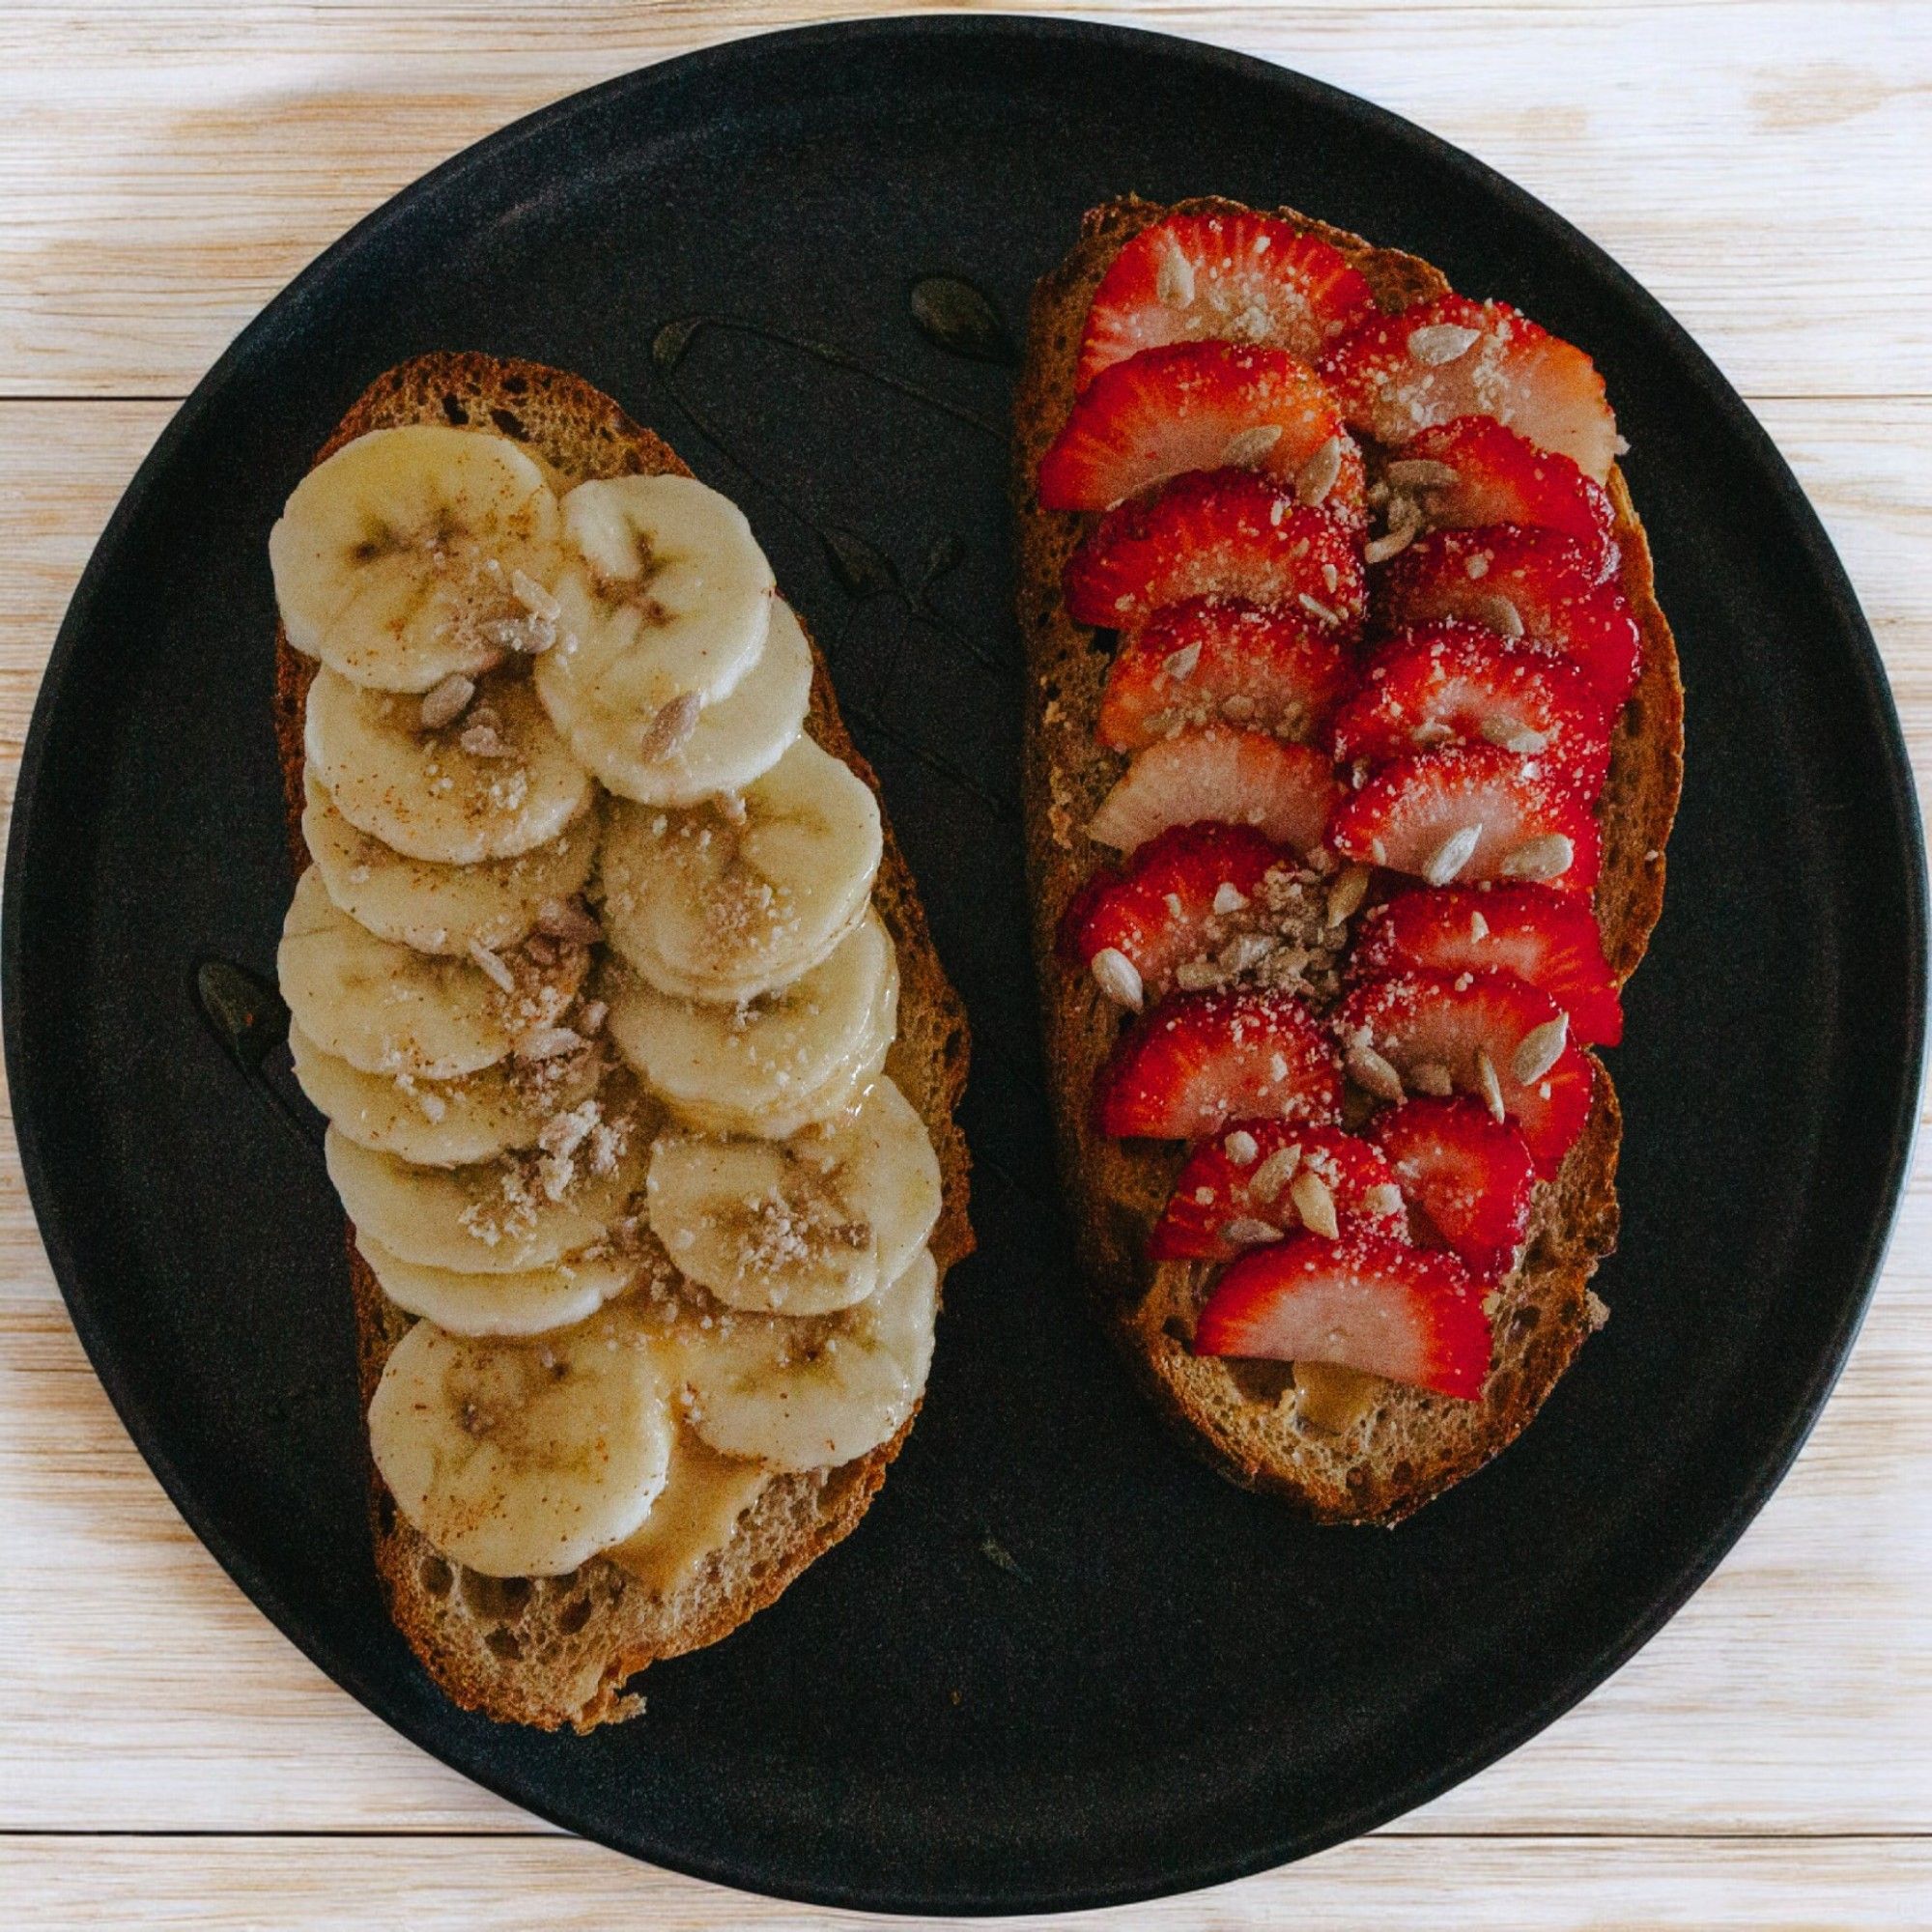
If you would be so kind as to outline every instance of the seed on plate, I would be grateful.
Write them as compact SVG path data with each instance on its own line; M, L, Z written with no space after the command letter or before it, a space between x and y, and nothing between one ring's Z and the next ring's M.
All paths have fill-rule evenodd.
M1339 1227L1332 1192L1324 1181L1310 1169L1304 1169L1296 1177L1291 1188L1291 1197L1303 1223L1310 1231L1327 1239L1337 1239Z
M1470 861L1480 841L1482 829L1479 824L1461 828L1441 842L1423 867L1423 875L1430 885L1440 888L1452 882Z
M1090 969L1096 983L1108 999L1133 1011L1141 1011L1145 996L1142 976L1132 961L1117 948L1103 948L1095 953L1090 963Z
M1449 487L1458 481L1459 473L1453 467L1428 459L1402 459L1390 463L1385 470L1386 479L1392 486L1408 489Z
M1448 1097L1453 1092L1453 1081L1449 1068L1439 1062L1422 1062L1411 1066L1408 1073L1408 1083L1417 1093L1435 1097Z
M669 756L689 739L696 728L702 702L696 693L686 692L671 699L653 714L639 747L639 756L646 762L657 761Z
M1339 477L1343 455L1342 440L1339 436L1331 436L1302 465L1296 475L1294 486L1297 500L1303 507L1319 507L1327 497Z
M1326 923L1330 926L1340 926L1360 907L1370 881L1369 869L1359 866L1350 866L1328 889L1325 910Z
M1300 1159L1300 1149L1297 1144L1276 1149L1256 1170L1249 1182L1249 1192L1252 1198L1264 1202L1272 1202L1296 1172Z
M1260 424L1240 431L1230 439L1221 453L1221 466L1229 468L1252 467L1267 454L1281 439L1283 432L1280 424Z
M1498 594L1492 594L1478 601L1474 608L1481 621L1506 638L1515 639L1524 636L1524 625L1518 608L1509 598Z
M1536 1027L1523 1037L1513 1055L1511 1064L1513 1074L1523 1086L1532 1086L1549 1072L1563 1053L1567 1042L1569 1021L1567 1013L1559 1013L1556 1017Z
M469 942L468 952L472 961L504 993L514 993L517 986L511 970L496 952L474 938Z
M1572 838L1563 834L1548 834L1528 840L1515 848L1501 860L1500 870L1506 876L1537 881L1558 877L1569 870L1576 857Z
M451 673L431 689L421 699L419 715L422 729L439 730L454 722L469 704L475 694L476 687L472 679L460 673Z
M1479 1046L1476 1050L1476 1069L1479 1088L1486 1105L1493 1120L1500 1123L1505 1120L1506 1110L1495 1067L1486 1048Z
M1357 1085L1373 1096L1391 1102L1399 1102L1405 1097L1402 1080L1397 1068L1372 1046L1361 1044L1352 1049L1348 1057L1348 1069Z
M1246 1246L1277 1242L1285 1238L1282 1231L1264 1221L1251 1217L1236 1217L1227 1222L1223 1229L1224 1236L1237 1245Z
M1407 337L1407 349L1411 357L1426 364L1439 366L1461 358L1480 338L1480 330L1451 324L1436 324L1414 328Z

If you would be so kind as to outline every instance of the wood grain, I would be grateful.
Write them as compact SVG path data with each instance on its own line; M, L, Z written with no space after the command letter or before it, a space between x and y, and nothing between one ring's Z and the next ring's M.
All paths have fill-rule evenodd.
M1093 15L1205 37L1273 58L1378 99L1476 153L1579 222L1671 307L1752 399L1837 541L1886 656L1922 790L1932 777L1932 8L1891 0L1380 1L1364 6L1112 6ZM177 1518L116 1421L53 1293L9 1141L0 1149L0 1918L29 1925L454 1925L808 1926L826 1918L650 1871L546 1830L415 1751L324 1680L240 1595ZM118 494L168 416L178 397L290 274L387 194L503 122L591 82L709 40L851 11L848 5L424 0L407 9L355 0L17 0L0 12L0 800L8 802L38 679L68 595ZM1880 1293L1844 1381L1792 1476L1714 1578L1656 1641L1575 1712L1509 1759L1383 1833L1270 1878L1105 1917L1137 1927L1932 1925L1932 1151L1915 1178Z

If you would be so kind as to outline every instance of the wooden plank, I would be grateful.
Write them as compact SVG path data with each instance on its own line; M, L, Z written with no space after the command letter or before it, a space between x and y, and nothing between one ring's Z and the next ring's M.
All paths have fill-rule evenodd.
M40 1828L523 1831L524 1816L427 1760L333 1690L234 1589L174 1514L114 1418L59 1308L11 1152L0 1163L0 1647L11 1694L0 1702L0 1827ZM1397 1832L1932 1831L1932 1142L1928 1144L1879 1298L1845 1380L1793 1477L1707 1588L1632 1665L1530 1747L1396 1828ZM1932 445L1932 403L1807 402L1766 405L1762 412L1833 528L1889 661L1921 771L1932 770L1932 582L1921 566L1932 526L1922 482ZM0 403L0 542L12 591L0 611L0 765L11 772L38 676L66 598L116 495L170 412L161 404Z
M1748 393L1932 392L1932 200L1922 192L1924 154L1932 149L1932 11L1904 0L1647 5L1113 7L1094 16L1218 39L1369 96L1473 151L1579 222L1672 307ZM847 13L846 0L742 0L722 22L713 7L598 5L545 11L447 0L398 10L256 4L239 17L222 0L144 0L115 9L111 34L88 0L34 0L0 14L0 394L182 394L248 318L311 257L362 214L448 155L543 102L717 37Z
M1563 1837L1457 1844L1372 1836L1274 1874L1103 1915L1104 1924L1136 1932L1235 1932L1302 1924L1339 1932L1606 1932L1611 1928L1748 1928L1752 1932L1924 1926L1932 1882L1932 1844L1895 1839L1783 1843ZM0 1844L0 1884L21 1921L54 1932L99 1926L187 1924L206 1932L409 1923L413 1932L526 1932L537 1899L546 1932L604 1932L614 1920L669 1932L800 1932L861 1920L686 1881L572 1838L492 1842L197 1839L115 1840L30 1837ZM941 1925L950 1921L891 1917L863 1921L881 1926ZM1001 1920L1015 1932L1067 1921L1033 1917Z

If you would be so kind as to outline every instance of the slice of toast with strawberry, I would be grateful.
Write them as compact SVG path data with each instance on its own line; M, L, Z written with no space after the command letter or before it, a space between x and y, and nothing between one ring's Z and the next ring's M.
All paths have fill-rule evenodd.
M1619 1102L1596 1048L1622 1037L1621 991L1657 921L1681 773L1682 693L1605 385L1588 355L1504 302L1456 293L1430 265L1299 215L1203 198L1167 209L1129 197L1092 212L1070 255L1037 286L1014 413L1020 612L1031 667L1024 790L1045 1031L1063 1169L1095 1308L1157 1405L1223 1473L1331 1521L1397 1521L1495 1455L1526 1426L1605 1310L1587 1284L1615 1240Z

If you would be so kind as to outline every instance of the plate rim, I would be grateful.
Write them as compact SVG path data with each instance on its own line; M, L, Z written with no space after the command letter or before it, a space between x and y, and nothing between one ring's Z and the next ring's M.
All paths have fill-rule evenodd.
M1837 1382L1875 1294L1910 1175L1926 1071L1927 888L1925 842L1909 755L1885 664L1841 560L1787 464L1748 405L1679 323L1622 266L1555 211L1476 157L1379 104L1293 68L1192 37L1134 26L1001 13L867 16L737 35L668 56L569 94L491 131L424 173L357 220L255 313L181 402L126 486L79 576L42 675L16 778L4 873L4 907L16 916L32 852L43 838L37 810L40 775L63 690L123 540L233 371L248 359L271 318L305 301L344 260L472 170L611 99L797 50L907 41L1052 43L1131 57L1177 60L1301 98L1419 150L1468 187L1497 200L1548 248L1584 263L1675 346L1683 375L1746 440L1849 644L1860 696L1877 726L1885 791L1900 837L1908 973L1897 1100L1887 1127L1879 1210L1852 1250L1846 1273L1860 1280L1770 1452L1668 1589L1657 1594L1623 1637L1507 1723L1321 1829L1136 1881L1075 1883L1023 1892L891 1890L871 1885L771 1883L740 1862L682 1855L676 1847L611 1847L679 1874L767 1896L850 1910L974 1916L1083 1910L1170 1896L1270 1870L1355 1837L1424 1804L1517 1749L1610 1678L1671 1619L1730 1550L1788 1472ZM0 1025L19 1158L38 1231L77 1336L124 1428L178 1512L231 1579L306 1658L380 1720L453 1770L530 1814L576 1833L582 1821L491 1767L489 1753L387 1708L354 1658L323 1657L299 1605L288 1601L243 1549L214 1526L128 1388L80 1276L36 1118L35 1079L16 995L26 970L20 917L0 919Z

